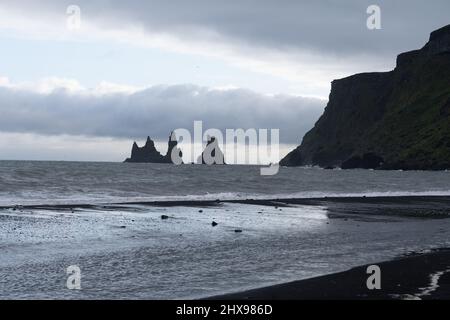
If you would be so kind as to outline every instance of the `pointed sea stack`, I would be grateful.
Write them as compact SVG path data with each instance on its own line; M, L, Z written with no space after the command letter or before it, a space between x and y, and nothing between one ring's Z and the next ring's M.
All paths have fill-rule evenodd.
M182 163L182 158L183 154L180 148L178 148L178 142L177 140L174 132L172 132L169 138L168 145L168 150L166 156L164 156L164 159L166 163L171 163L180 164ZM178 160L174 159L172 159L172 156L178 158ZM181 162L181 163L177 163L177 161Z
M139 147L135 141L132 148L131 157L125 160L125 162L130 163L164 163L164 157L157 151L155 147L154 142L150 137L148 137L146 143L143 147Z
M157 150L154 144L154 141L148 136L145 146L139 147L136 142L134 142L131 153L131 157L125 160L126 163L165 163L169 164L173 163L171 156L173 152L174 153L178 154L181 162L182 152L177 146L176 138L172 133L168 143L168 153L164 156Z
M201 164L214 165L222 165L226 164L224 160L224 155L219 146L217 139L214 137L210 137L204 150L201 155L197 160L197 163ZM210 158L210 160L207 159Z

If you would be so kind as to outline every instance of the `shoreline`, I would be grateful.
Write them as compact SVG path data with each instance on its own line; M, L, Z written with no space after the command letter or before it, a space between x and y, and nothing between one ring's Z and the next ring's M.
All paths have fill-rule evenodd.
M294 205L313 205L311 206L335 204L370 203L379 204L377 203L406 204L412 200L420 202L439 201L450 207L450 195L395 195L391 196L344 196L340 197L336 196L327 197L295 198L276 198L256 199L252 198L244 199L227 199L223 200L219 199L213 200L208 199L204 200L166 200L117 202L108 203L102 202L89 204L85 203L61 204L32 204L22 205L18 204L12 205L0 205L0 210L15 209L43 210L86 209L116 209L117 207L136 206L167 207L176 207L180 206L193 207L212 207L228 203L235 204L258 205L276 207L288 207Z
M7 298L56 298L108 299L117 297L135 299L201 299L301 279L307 279L328 274L333 279L334 273L375 262L396 259L409 252L426 252L434 248L450 248L450 220L444 218L450 218L450 196L416 196L412 197L291 198L203 201L140 202L136 204L74 205L16 207L0 211L3 251L0 272L5 288L0 296ZM302 280L300 293L296 286L273 293L273 287L260 299L370 299L378 297L360 297L354 281L364 284L368 276L363 269L357 274L340 280L338 287L330 288L329 281ZM64 266L79 265L87 279L82 292L75 293L55 285L64 275ZM419 265L411 269L423 270L421 275L410 275L408 279L423 279L419 282L406 291L397 293L414 297L418 292L414 289L429 287L431 274L447 270L449 255L442 251L440 255L446 257L442 270ZM133 291L124 291L122 286L111 287L111 281L134 287ZM42 271L42 277L37 278L32 275L37 267ZM438 275L438 285L448 274ZM312 282L308 291L304 291L304 283ZM388 278L383 267L382 281ZM109 281L103 282L106 269ZM400 276L392 275L392 282ZM440 266L439 262L431 265Z
M375 264L381 269L381 290L369 290L365 284L370 274L367 274L367 265L357 267L341 272L318 277L233 293L205 298L205 300L400 300L450 300L450 248L433 250L427 253L415 254Z

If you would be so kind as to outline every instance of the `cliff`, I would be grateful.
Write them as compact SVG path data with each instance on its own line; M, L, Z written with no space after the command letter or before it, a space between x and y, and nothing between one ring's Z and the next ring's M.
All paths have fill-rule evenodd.
M312 130L305 135L300 146L280 161L280 165L289 166L316 165L324 167L392 169L404 169L439 170L450 169L450 25L433 32L428 43L421 49L398 55L396 68L391 72L358 74L342 79L333 81L329 101L324 113L317 122Z

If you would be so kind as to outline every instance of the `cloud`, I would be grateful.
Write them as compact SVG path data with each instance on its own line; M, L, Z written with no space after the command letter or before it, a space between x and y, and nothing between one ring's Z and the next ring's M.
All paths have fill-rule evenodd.
M0 75L0 86L8 86L9 84L9 78L5 77L1 77Z
M327 101L299 96L304 95L324 97L328 94L331 80L359 72L388 70L394 66L396 54L418 48L425 43L431 31L449 23L448 16L450 5L449 0L436 0L427 2L420 0L377 0L382 12L382 30L370 31L366 28L366 8L374 2L370 0L323 1L291 0L248 0L244 1L186 0L135 0L121 1L99 0L1 0L0 5L0 37L40 40L36 45L47 45L56 41L97 44L112 41L139 47L154 48L190 55L211 57L252 72L274 76L271 81L287 85L286 92L295 92L299 95L266 95L226 85L214 88L191 85L154 86L146 88L103 81L93 88L85 88L78 80L67 79L49 64L49 73L60 77L49 77L36 82L16 83L5 77L0 77L0 131L18 135L61 136L82 136L103 139L138 139L148 135L165 140L173 128L191 128L194 120L203 120L206 128L281 128L281 141L285 143L299 143L304 133L311 128L322 112ZM82 15L82 29L71 33L66 27L66 8L73 4L80 6ZM95 81L100 81L93 72L87 68L86 72ZM52 55L51 44L47 50Z
M353 55L361 52L371 54L375 51L387 51L396 53L400 47L412 45L412 41L417 43L433 29L449 23L447 13L450 8L450 3L446 0L436 0L429 2L418 0L380 0L376 2L382 9L382 22L383 30L377 33L366 29L367 7L374 4L371 0L322 1L292 0L277 1L273 0L220 1L212 0L196 0L192 1L176 0L169 1L159 0L142 1L138 0L121 1L89 0L66 1L56 0L44 0L37 2L33 0L2 0L2 7L20 14L22 21L28 16L37 19L46 20L50 17L59 22L64 21L67 6L74 3L81 8L83 21L105 29L121 29L133 26L142 28L150 33L177 35L181 38L195 38L207 41L236 42L285 51L307 48L333 54Z
M285 95L264 95L248 90L240 89L210 88L193 85L156 86L130 92L123 91L120 85L108 85L108 89L115 88L119 91L104 90L105 85L90 89L83 88L76 82L69 79L52 79L41 86L36 86L37 90L30 90L30 84L15 85L8 82L8 86L0 86L0 131L12 133L29 133L43 135L65 135L99 137L109 137L123 139L139 139L148 135L158 139L166 139L172 129L183 128L192 130L194 120L203 120L204 129L210 128L227 129L270 128L280 129L281 143L298 143L306 131L310 129L323 111L326 101L319 99Z
M366 28L367 7L374 2L370 0L316 1L286 0L282 1L268 0L227 1L199 0L192 1L176 0L171 1L155 0L148 1L132 0L127 1L85 0L70 1L52 0L35 1L31 0L3 0L0 4L0 29L18 31L39 37L78 41L94 41L105 39L190 54L202 55L221 59L232 65L255 72L269 74L290 81L290 91L305 95L326 97L331 80L359 72L388 70L393 67L397 53L417 48L424 44L432 30L449 23L448 16L450 5L449 0L437 0L426 2L417 0L377 1L382 11L382 30L371 31ZM82 10L82 29L75 33L67 31L65 24L67 5L76 3Z

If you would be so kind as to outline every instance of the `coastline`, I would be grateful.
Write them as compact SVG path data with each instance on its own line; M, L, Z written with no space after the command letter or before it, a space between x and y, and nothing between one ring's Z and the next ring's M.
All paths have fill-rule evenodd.
M135 202L121 203L18 206L0 209L0 230L3 236L0 272L4 285L0 298L37 299L114 299L118 297L133 299L225 299L232 298L228 293L237 294L236 299L384 299L417 298L418 288L427 288L430 284L430 275L450 269L450 254L448 250L437 251L409 263L388 262L411 252L428 252L433 249L450 248L450 196L407 196L402 197L280 198L269 199ZM382 291L361 297L368 276L361 266L387 260L382 265ZM77 292L64 289L65 267L78 264L84 273L83 291ZM387 290L386 280L395 284L399 281L404 291ZM439 276L438 285L444 284L449 275L445 273ZM442 300L447 297L437 290L431 296ZM403 275L400 271L404 268L417 273ZM253 295L258 286L256 297L242 295L249 292ZM38 278L34 274L35 270L42 270Z
M42 210L90 209L122 209L127 206L171 207L214 207L223 204L231 204L256 205L274 207L289 207L299 205L313 206L324 205L331 207L345 205L347 209L354 206L357 213L362 213L357 209L362 204L373 204L400 205L411 206L419 204L424 205L428 203L433 204L437 201L441 208L450 209L450 195L408 195L376 196L354 195L356 196L335 196L313 197L279 197L255 198L233 199L219 199L213 200L209 199L187 200L166 200L144 201L114 202L51 204L30 204L0 205L0 210L15 209ZM432 210L432 207L427 208Z
M364 299L383 300L450 300L450 247L421 254L417 254L376 264L381 268L381 290L369 290L366 285L367 278L371 275L366 273L368 265L357 267L346 271L318 277L240 292L210 297L206 300L360 300Z

